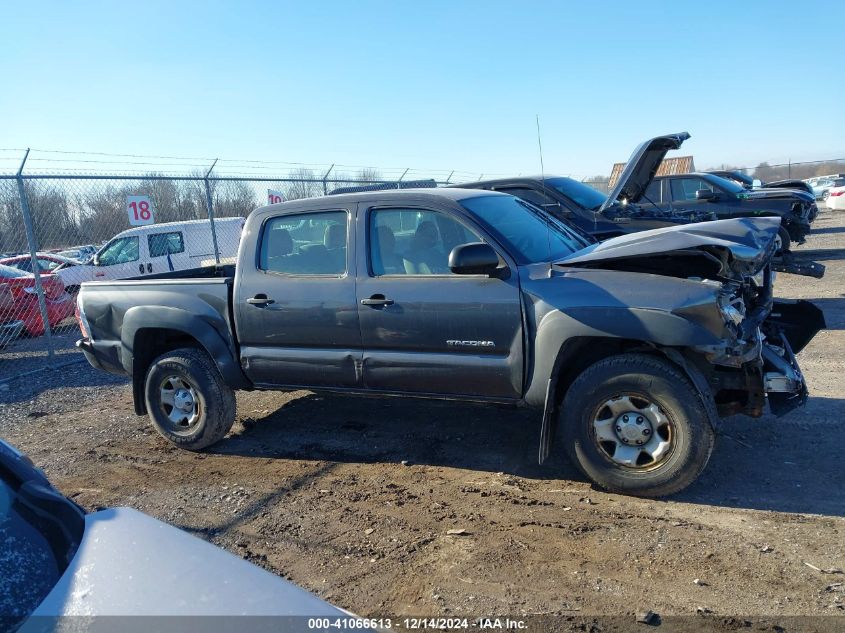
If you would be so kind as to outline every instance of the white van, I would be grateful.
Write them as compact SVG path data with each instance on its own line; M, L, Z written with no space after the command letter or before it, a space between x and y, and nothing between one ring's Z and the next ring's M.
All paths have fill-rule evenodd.
M90 272L90 280L95 281L120 279L187 269L215 264L215 259L210 220L195 220L157 224L131 228L116 235L99 250L90 264L75 267ZM215 219L215 226L221 263L235 263L241 235L245 221L243 217Z

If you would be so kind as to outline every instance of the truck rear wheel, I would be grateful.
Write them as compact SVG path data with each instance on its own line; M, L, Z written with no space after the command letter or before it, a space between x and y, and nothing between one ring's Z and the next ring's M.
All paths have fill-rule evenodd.
M200 450L217 442L227 434L234 422L236 413L236 405L234 393L224 381L211 358L203 351L191 348L180 348L163 354L153 361L147 373L145 384L145 395L146 407L153 425L162 436L178 447L190 450Z
M620 493L651 497L674 494L692 483L704 469L712 452L715 435L708 411L698 391L678 367L662 359L642 354L624 354L599 361L584 371L569 388L561 408L560 423L570 458L588 477L601 487Z

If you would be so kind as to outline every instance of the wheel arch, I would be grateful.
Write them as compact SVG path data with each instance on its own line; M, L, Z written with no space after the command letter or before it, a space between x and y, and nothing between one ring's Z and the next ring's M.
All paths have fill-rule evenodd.
M541 465L549 455L556 432L559 409L569 388L581 373L593 364L610 357L633 352L655 356L666 360L680 369L689 379L698 392L706 408L710 413L710 423L716 430L719 418L714 398L706 377L677 349L633 339L583 336L566 340L560 347L552 370L548 380L543 410L538 460Z
M154 359L166 352L185 347L201 349L211 358L224 380L234 389L247 388L249 384L238 363L236 352L212 324L184 310L159 306L141 306L127 311L121 330L121 361L125 371L132 376L134 409L139 416L147 413L144 398L144 383L147 372Z

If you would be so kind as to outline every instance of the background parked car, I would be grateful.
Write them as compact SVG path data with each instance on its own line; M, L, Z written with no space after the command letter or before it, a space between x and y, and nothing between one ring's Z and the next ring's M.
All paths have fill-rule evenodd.
M4 282L0 284L0 350L19 336L23 329L24 325L23 321L16 317L14 308L15 304L15 300L8 283Z
M707 173L689 173L655 177L642 196L660 208L669 211L680 212L697 210L711 212L719 219L765 216L780 216L782 221L777 244L778 253L789 251L791 243L803 243L810 230L810 216L815 217L818 209L812 195L802 191L781 188L748 190L735 182Z
M129 508L105 509L90 514L55 490L42 472L12 446L0 440L0 540L6 550L0 558L0 626L26 630L54 630L53 618L76 615L229 616L241 615L346 617L350 615L293 584L192 535ZM177 630L199 630L208 626L178 624Z
M724 170L709 170L708 173L734 181L741 185L746 189L773 188L797 189L814 195L813 189L807 182L796 179L788 179L768 182L764 182L754 179L740 171Z
M581 182L567 177L543 176L506 178L452 185L454 187L492 190L515 196L543 209L549 214L568 223L572 227L598 240L602 240L640 231L717 219L711 212L688 211L681 213L656 207L647 201L639 202L641 192L646 189L668 151L678 149L690 135L683 132L649 139L635 149L624 172L616 183L614 192L609 196Z
M51 253L38 253L36 257L41 274L54 274L59 277L67 290L72 294L77 293L82 282L91 280L91 274L77 260ZM10 258L0 259L0 264L10 266L29 273L33 272L32 257L27 254Z
M88 245L84 246L80 246L58 252L58 255L76 260L81 263L87 263L96 253L98 249L95 245Z
M827 209L845 210L845 178L836 180L835 186L829 189L829 196L826 202Z
M33 275L15 268L0 264L0 286L6 286L13 301L4 303L0 315L0 322L22 321L24 331L31 336L41 336L45 329L41 315L35 287L35 279ZM48 318L51 328L73 314L74 300L66 291L63 283L60 278L53 274L43 274L40 279L45 295Z
M817 200L828 200L830 189L836 186L835 182L839 179L845 177L840 174L834 174L830 175L811 178L806 181L812 188L815 196Z

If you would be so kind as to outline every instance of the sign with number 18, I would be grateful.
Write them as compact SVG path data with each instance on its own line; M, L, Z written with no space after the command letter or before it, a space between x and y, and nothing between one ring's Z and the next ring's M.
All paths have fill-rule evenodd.
M141 226L155 223L153 203L148 196L143 196L129 195L127 198L127 212L130 225L135 226Z

